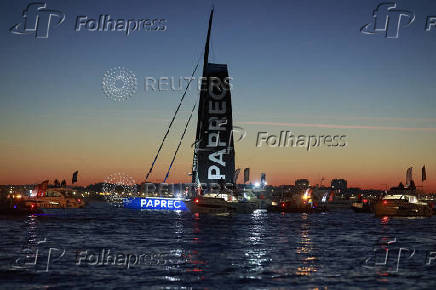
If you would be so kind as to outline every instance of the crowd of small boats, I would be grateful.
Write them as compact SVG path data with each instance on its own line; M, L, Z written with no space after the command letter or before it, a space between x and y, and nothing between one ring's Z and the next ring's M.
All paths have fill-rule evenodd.
M147 210L173 210L186 211L196 214L215 214L219 215L251 213L258 210L274 213L319 213L332 210L332 206L335 202L328 193L322 196L315 196L309 187L301 193L286 199L276 200L265 198L263 194L254 195L251 191L251 199L243 198L248 193L234 192L197 194L190 197L167 197L163 198L155 196L122 198L124 207L132 209ZM414 192L409 191L397 192L393 191L380 196L372 197L359 195L355 201L350 204L355 213L369 213L379 217L431 217L435 212L434 204L426 200L420 200ZM0 215L7 216L35 214L49 213L51 210L84 208L87 203L84 198L76 197L71 189L63 188L50 188L42 195L36 196L16 194L8 196L0 202ZM135 199L138 199L137 206L132 206Z

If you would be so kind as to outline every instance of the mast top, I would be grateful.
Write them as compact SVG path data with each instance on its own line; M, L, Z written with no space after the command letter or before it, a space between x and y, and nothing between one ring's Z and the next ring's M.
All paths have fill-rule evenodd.
M209 51L210 36L211 32L213 16L214 11L214 7L212 7L210 14L207 37L205 47L204 56L204 60L203 71L204 71L208 63Z

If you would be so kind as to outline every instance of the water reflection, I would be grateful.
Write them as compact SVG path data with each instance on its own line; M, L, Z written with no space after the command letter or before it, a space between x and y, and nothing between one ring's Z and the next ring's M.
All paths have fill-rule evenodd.
M310 237L310 223L308 214L303 213L301 216L301 220L300 231L299 239L297 243L296 253L296 257L299 264L295 273L296 275L303 276L310 276L318 270L317 266L315 262L317 259L313 253L313 243Z
M246 247L244 247L244 255L251 271L258 272L262 272L265 265L269 260L267 257L268 252L265 243L265 227L267 216L266 212L256 211L250 215L251 221L250 226L248 231L249 237L248 235Z
M205 233L203 233L200 228L200 223L202 222L198 213L193 214L194 220L192 234L192 246L196 248L196 249L190 247L183 255L187 267L186 270L187 273L200 273L203 275L202 271L205 271L207 262L203 259L198 249L203 241L201 235ZM204 276L200 276L196 279L204 279Z
M46 238L42 239L40 232L39 225L38 217L34 215L30 215L25 218L24 222L25 234L25 240L22 247L19 257L15 261L15 263L11 266L14 268L28 268L36 266L37 262L39 249L38 245L46 242Z

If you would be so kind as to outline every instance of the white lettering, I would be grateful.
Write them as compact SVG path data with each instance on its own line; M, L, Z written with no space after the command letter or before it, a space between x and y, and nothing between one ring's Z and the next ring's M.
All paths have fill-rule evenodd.
M220 175L220 170L217 166L213 165L212 166L208 168L208 179L225 179L225 175Z
M223 160L223 155L225 154L225 150L227 149L223 149L217 152L213 153L212 152L209 156L209 160L216 163L220 164L222 166L226 166L226 164ZM218 157L220 158L217 158Z
M211 147L226 146L226 142L225 141L223 142L219 141L219 133L210 133L208 137L208 143L207 147Z

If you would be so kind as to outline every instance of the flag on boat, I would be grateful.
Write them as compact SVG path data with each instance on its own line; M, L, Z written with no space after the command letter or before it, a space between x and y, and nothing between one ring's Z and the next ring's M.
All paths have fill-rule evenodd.
M233 182L235 185L237 182L238 177L241 170L239 167L238 169L236 169Z
M422 181L425 181L426 179L426 169L424 165L422 168Z
M261 173L261 186L263 187L267 184L266 181L266 174L265 173Z
M47 189L49 181L50 180L45 180L40 184L36 185L32 191L32 196L35 196L40 197L45 196Z
M244 171L244 184L248 182L250 178L249 179L250 172L250 168L245 168Z
M412 179L412 167L409 167L406 172L406 187L409 187L411 183Z
M75 171L72 176L72 184L76 183L77 182L78 172L79 171Z

